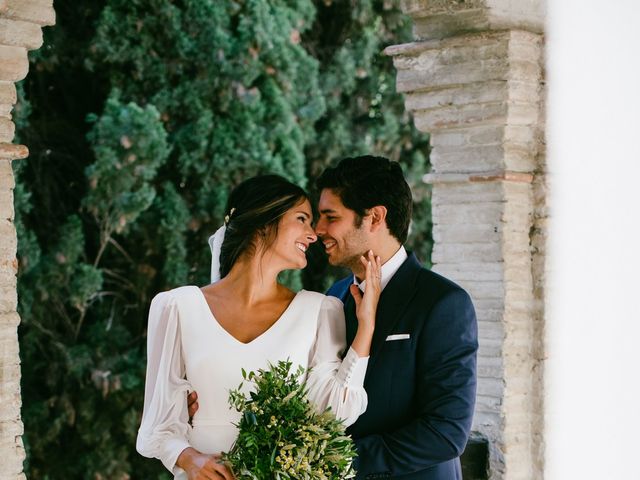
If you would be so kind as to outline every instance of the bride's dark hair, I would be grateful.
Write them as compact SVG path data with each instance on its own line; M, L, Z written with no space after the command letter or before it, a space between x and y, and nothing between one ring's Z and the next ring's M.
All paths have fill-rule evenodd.
M309 200L309 195L300 187L278 175L260 175L244 181L234 188L229 197L225 211L227 227L220 253L220 275L223 279L229 272L237 260L243 255L251 255L255 253L256 244L258 239L262 240L261 246L264 252L274 241L277 234L279 220L287 211L305 200Z

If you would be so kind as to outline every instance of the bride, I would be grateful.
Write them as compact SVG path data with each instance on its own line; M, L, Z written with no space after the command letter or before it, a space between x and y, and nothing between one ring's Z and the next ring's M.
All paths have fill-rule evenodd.
M349 426L367 409L367 397L363 387L380 291L380 260L371 253L361 259L366 269L366 290L363 296L357 287L352 288L358 321L357 335L346 354L345 326L342 302L335 298L304 290L295 293L277 283L278 274L285 269L303 269L307 264L305 251L317 238L312 227L312 211L308 195L299 187L276 175L265 175L246 180L231 192L227 205L225 223L210 240L213 253L212 284L204 287L186 286L158 294L152 301L149 314L147 354L148 358L143 416L137 439L137 450L141 455L160 459L178 480L233 478L232 474L219 460L219 453L230 449L236 437L239 414L228 407L228 392L242 381L241 369L255 370L286 359L311 370L307 379L310 399L320 411L328 407ZM198 391L198 410L189 426L186 395L189 391Z

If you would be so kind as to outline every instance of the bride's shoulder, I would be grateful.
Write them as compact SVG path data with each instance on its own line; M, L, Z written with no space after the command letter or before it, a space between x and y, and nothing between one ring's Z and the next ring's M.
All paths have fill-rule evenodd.
M193 301L194 297L201 294L199 287L190 285L191 286L184 286L157 293L152 300L152 304L159 304L163 305L174 304L179 304Z
M302 290L298 292L298 296L302 295L304 300L305 300L309 303L313 303L318 305L323 310L343 309L343 304L338 298L314 291Z

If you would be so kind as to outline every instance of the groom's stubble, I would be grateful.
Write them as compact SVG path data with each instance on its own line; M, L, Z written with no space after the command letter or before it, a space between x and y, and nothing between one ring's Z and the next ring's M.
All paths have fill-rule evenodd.
M336 250L329 256L329 263L332 265L347 268L356 274L362 269L362 264L360 259L369 249L369 243L367 235L362 223L355 220L351 229L346 231L342 239L334 239L339 241Z

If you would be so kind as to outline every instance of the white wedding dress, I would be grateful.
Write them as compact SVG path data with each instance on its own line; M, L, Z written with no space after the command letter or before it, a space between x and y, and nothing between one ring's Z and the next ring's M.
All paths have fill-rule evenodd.
M229 390L236 389L242 380L241 369L256 371L280 360L291 360L295 369L298 365L312 369L307 380L310 399L321 411L328 407L349 426L366 410L367 398L363 385L368 359L359 357L351 348L341 361L346 342L343 306L339 299L304 290L298 292L283 314L269 329L249 343L244 344L229 334L216 320L200 288L195 286L187 286L158 294L151 303L148 330L148 358L143 417L137 439L137 450L141 455L160 459L177 479L186 480L186 472L174 465L180 453L190 446L203 453L216 453L229 450L237 436L238 413L228 407ZM199 408L193 419L193 427L188 425L187 391L197 391Z

